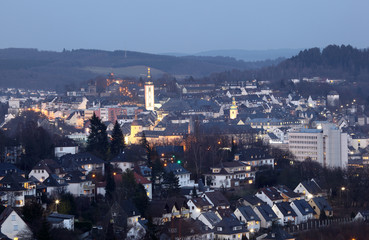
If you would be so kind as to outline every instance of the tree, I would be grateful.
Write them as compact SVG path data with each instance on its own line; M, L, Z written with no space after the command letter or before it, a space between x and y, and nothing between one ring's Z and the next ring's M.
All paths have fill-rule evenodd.
M141 146L146 150L147 158L147 163L148 167L152 167L151 154L151 149L149 143L146 138L145 134L143 131L142 136L140 142Z
M110 163L106 163L105 165L105 169L106 185L105 189L106 191L106 198L112 201L115 190L116 186L115 187L115 182L112 170L112 167Z
M120 126L117 121L116 121L113 129L111 142L110 147L110 151L113 157L121 153L123 150L125 146L123 133L122 132Z
M122 174L122 177L121 194L122 199L125 200L129 199L136 190L137 186L137 184L135 180L134 173L132 170L128 169Z
M52 239L50 235L50 232L51 228L50 224L47 220L45 216L42 219L41 229L37 232L37 239L40 240L48 240Z
M94 113L90 120L90 135L88 136L87 147L87 151L97 155L98 156L106 160L108 153L108 139L106 131L106 127L101 121Z
M177 176L171 171L168 171L164 176L164 183L166 188L166 192L168 196L174 196L178 194L180 189L179 180Z

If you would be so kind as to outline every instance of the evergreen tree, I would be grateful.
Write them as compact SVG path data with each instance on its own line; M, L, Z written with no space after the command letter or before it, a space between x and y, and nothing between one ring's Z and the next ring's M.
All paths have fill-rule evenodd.
M160 194L160 192L161 184L160 184L164 174L164 169L159 159L156 159L153 163L152 169L151 172L152 186L153 195L155 195L157 189Z
M113 157L121 153L123 150L125 146L123 133L122 132L120 126L116 120L112 134L112 138L110 146L110 151Z
M170 196L174 196L178 194L180 189L179 180L171 170L164 175L164 181L166 188L167 195L170 197Z
M142 137L140 141L141 146L145 149L147 156L147 163L148 167L152 167L151 150L149 143L146 138L144 131L142 134Z
M101 121L94 113L91 119L90 120L90 135L88 136L87 147L87 151L97 155L98 156L106 160L108 152L108 139L106 129L106 127Z
M128 169L122 174L122 183L121 190L122 198L125 200L129 199L136 191L137 185L134 175L134 173L132 170Z
M114 196L115 188L116 188L115 183L114 176L112 171L112 167L110 163L106 163L105 165L105 169L106 185L105 189L106 191L106 197L108 200L112 200Z
M40 240L49 240L51 239L50 232L51 228L50 224L45 217L42 218L42 223L41 228L38 232L37 235L37 239Z

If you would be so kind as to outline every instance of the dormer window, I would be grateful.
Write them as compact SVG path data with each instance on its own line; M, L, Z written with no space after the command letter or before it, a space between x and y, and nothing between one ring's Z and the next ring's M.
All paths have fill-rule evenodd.
M217 231L222 231L222 227L217 227Z

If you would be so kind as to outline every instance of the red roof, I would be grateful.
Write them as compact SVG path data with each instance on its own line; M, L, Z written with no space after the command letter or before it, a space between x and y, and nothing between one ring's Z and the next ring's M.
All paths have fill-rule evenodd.
M149 184L152 182L146 179L146 178L135 172L134 171L134 176L136 180L136 183L141 184Z

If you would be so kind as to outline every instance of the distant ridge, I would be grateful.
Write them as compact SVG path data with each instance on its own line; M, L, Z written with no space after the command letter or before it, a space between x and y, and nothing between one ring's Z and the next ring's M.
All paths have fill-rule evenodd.
M156 70L157 77L162 74L167 73L177 77L184 76L203 77L215 72L229 71L234 69L241 70L256 69L277 64L281 60L271 61L247 62L228 57L215 57L189 56L179 57L120 50L114 51L108 51L88 49L66 50L61 52L49 51L40 51L36 49L12 48L0 49L0 87L17 87L47 89L63 88L66 84L77 84L95 77L98 75L106 75L111 71L118 70L120 77L139 77L146 72L140 73L141 69L145 69L145 66L149 66Z
M289 58L298 54L302 49L281 49L259 50L247 50L235 49L232 49L228 50L215 50L205 51L194 54L196 56L212 56L214 57L219 56L228 57L232 57L236 59L246 61L246 62L253 61L262 61L266 60L271 59L271 60L281 58Z

